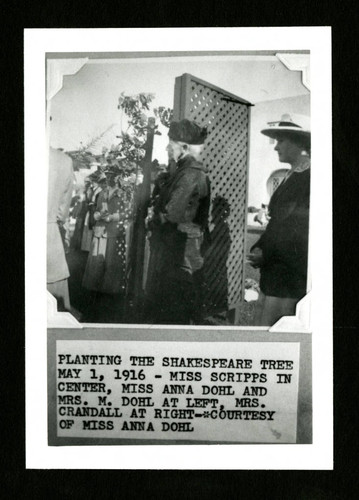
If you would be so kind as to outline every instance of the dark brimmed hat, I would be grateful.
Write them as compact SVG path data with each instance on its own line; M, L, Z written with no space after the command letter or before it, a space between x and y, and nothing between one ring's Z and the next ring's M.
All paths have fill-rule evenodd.
M97 184L98 183L105 181L106 181L106 175L102 173L100 174L99 175L97 180Z
M119 166L114 164L112 165L109 164L104 168L103 173L107 175L106 176L112 175L113 176L119 176L122 172L122 171L119 167Z
M271 138L275 139L280 136L286 133L295 134L299 136L310 138L311 134L310 124L310 120L308 116L301 115L297 114L284 114L279 121L268 122L269 127L262 130L261 129L261 133Z
M182 142L192 145L199 145L203 144L207 136L207 127L200 127L196 122L184 119L178 122L171 122L168 135L171 140Z
M87 178L90 180L90 181L98 183L104 180L106 180L106 177L102 171L98 170L94 172Z

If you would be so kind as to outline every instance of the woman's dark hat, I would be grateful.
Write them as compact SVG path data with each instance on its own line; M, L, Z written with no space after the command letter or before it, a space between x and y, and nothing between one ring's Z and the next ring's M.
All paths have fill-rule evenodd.
M102 171L98 170L94 172L87 178L90 180L90 181L98 183L102 181L102 180L106 180L106 177Z
M171 140L179 142L183 142L187 144L194 145L199 145L203 144L207 136L207 127L201 127L196 123L187 119L184 119L178 122L171 122L168 135Z
M117 176L121 174L122 172L122 170L116 165L111 165L109 164L104 168L103 173L107 175L105 176Z
M105 181L106 181L106 175L102 173L100 174L99 175L97 181L99 183Z
M268 122L269 127L262 130L261 129L261 133L271 138L277 139L276 138L284 133L290 132L292 134L297 134L298 136L302 136L310 138L311 134L310 122L310 118L307 116L296 114L284 114L279 121Z

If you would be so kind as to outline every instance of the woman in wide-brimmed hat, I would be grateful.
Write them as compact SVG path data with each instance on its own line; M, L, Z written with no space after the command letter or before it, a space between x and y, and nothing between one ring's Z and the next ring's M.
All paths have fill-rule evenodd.
M311 137L310 126L308 117L288 114L283 116L279 122L271 122L269 127L261 131L265 135L277 140L275 148L280 162L290 164L291 168L282 182L273 194L268 207L270 219L265 231L261 237L251 249L248 259L252 266L260 268L260 292L255 315L255 325L264 326L271 326L283 316L295 315L296 303L306 294L307 286L308 238L309 222L310 166L310 157Z

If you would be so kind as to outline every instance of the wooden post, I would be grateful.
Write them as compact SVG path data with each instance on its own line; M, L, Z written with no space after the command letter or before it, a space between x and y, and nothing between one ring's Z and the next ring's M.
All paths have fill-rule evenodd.
M142 316L144 295L143 284L144 263L145 251L145 243L146 235L145 220L147 215L151 192L151 167L153 146L155 126L155 117L148 118L147 140L145 144L145 156L142 163L143 173L143 181L137 190L137 205L136 220L134 230L134 252L133 267L132 271L133 275L133 321L140 321Z

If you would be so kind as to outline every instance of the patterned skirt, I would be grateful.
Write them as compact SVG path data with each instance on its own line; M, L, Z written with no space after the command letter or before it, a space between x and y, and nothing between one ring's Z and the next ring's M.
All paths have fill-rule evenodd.
M92 242L90 251L82 283L83 287L89 290L109 294L117 294L125 291L126 285L126 246L125 231L119 237L98 237L94 236Z

